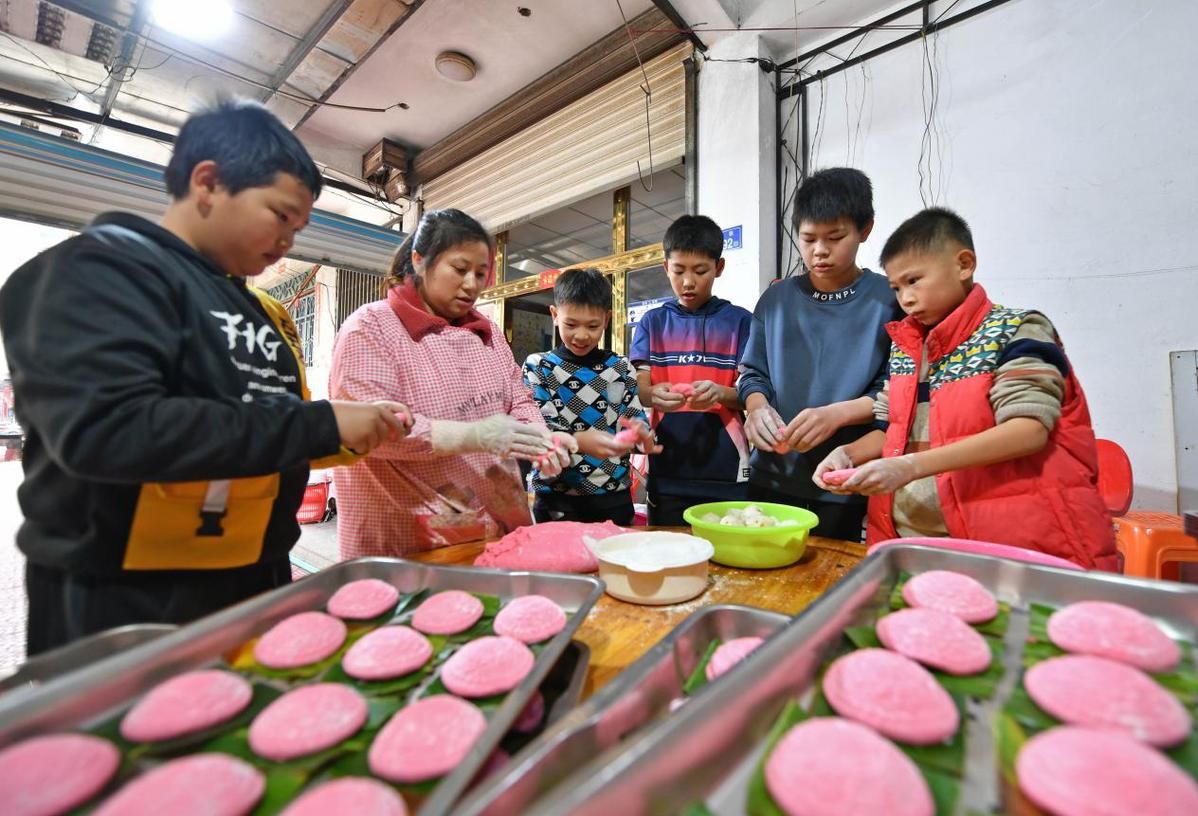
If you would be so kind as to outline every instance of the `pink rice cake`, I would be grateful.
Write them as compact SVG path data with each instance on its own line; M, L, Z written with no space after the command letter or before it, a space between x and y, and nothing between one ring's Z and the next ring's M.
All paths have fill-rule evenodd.
M382 580L370 578L354 581L341 586L328 601L327 608L329 614L344 619L357 621L377 618L395 607L399 598L399 592L396 587Z
M694 394L694 385L691 383L673 383L670 387L670 391L680 394L688 399Z
M907 608L890 613L876 623L877 635L885 647L927 666L955 675L971 675L987 670L993 659L992 651L982 635L959 618L945 611L929 608Z
M611 522L589 523L559 521L542 523L521 527L509 533L497 542L491 542L474 562L476 566L495 567L507 569L571 573L594 573L599 567L597 559L586 542L598 541L627 531Z
M121 736L130 741L141 743L165 741L201 732L231 720L250 704L253 694L252 686L242 676L226 671L213 669L188 672L174 677L158 685L136 704L123 718L120 727Z
M998 604L993 595L975 579L959 573L942 570L933 570L913 577L904 584L902 595L907 604L914 607L939 609L955 615L970 624L982 623L994 619L998 612Z
M531 672L535 663L535 656L526 644L512 638L488 636L471 641L453 654L446 662L441 671L441 680L447 690L464 698L485 698L511 691Z
M850 652L833 662L824 676L823 690L828 702L837 713L871 727L884 736L912 745L930 745L951 739L960 725L960 714L950 695L927 670L909 658L887 650L870 648Z
M540 691L536 691L512 726L512 730L517 733L526 734L534 733L541 725L545 717L546 711L545 700Z
M827 471L820 477L825 484L836 486L842 485L855 475L858 469L856 468L843 469Z
M488 778L492 775L501 771L510 763L512 756L501 748L496 748L488 758L482 767L479 771L476 781Z
M636 444L640 438L639 432L634 428L626 428L619 431L614 435L616 442L623 445Z
M341 777L321 784L309 790L291 803L283 812L281 816L336 816L341 813L347 816L407 816L408 810L402 797L388 785L372 779L361 777Z
M201 753L169 761L134 779L106 801L94 812L94 816L244 816L252 811L263 795L266 784L264 775L251 765L230 755L218 753Z
M368 707L365 699L351 687L336 683L318 683L298 687L284 694L264 709L253 721L249 730L249 745L255 754L271 761L284 762L324 751L346 740L358 732L367 721Z
M453 635L469 630L483 617L484 609L482 601L472 594L459 590L447 590L431 595L422 603L413 616L411 626L418 631L430 635Z
M372 743L368 755L368 764L371 772L386 780L400 784L416 783L444 776L460 764L487 728L486 718L476 706L451 695L433 695L400 710L386 724Z
M383 627L367 634L350 647L342 659L342 667L349 676L362 681L379 681L392 679L411 674L427 664L434 651L433 646L425 636L406 626L393 625Z
M31 737L0 750L0 812L6 816L55 816L72 810L90 801L110 782L121 763L120 753L112 743L90 735L65 733Z
M912 760L894 745L863 725L836 716L808 719L795 726L776 745L764 768L766 786L775 803L789 816L932 816L935 810L932 796L922 775Z
M746 657L763 643L763 639L759 637L742 637L723 642L712 654L705 669L706 678L711 681L729 670Z
M1123 731L1147 744L1163 748L1183 742L1190 734L1193 724L1188 712L1178 698L1140 670L1112 660L1084 655L1068 655L1043 661L1028 669L1024 676L1024 685L1031 699L1049 714L1068 724Z
M1198 812L1198 783L1167 757L1124 733L1076 726L1060 726L1040 733L1027 741L1016 758L1016 774L1021 791L1036 805L1055 816L1192 816Z
M567 617L563 609L550 599L540 595L527 595L513 599L501 609L495 618L494 629L497 635L510 637L528 644L538 643L549 639L563 630L567 622Z
M311 611L297 614L278 622L259 639L254 648L254 658L261 665L278 671L303 667L318 663L332 656L345 642L347 635L347 626L339 619L322 612Z
M1065 651L1108 658L1154 673L1172 671L1181 661L1181 649L1152 619L1137 610L1121 604L1101 601L1086 601L1068 605L1049 616L1047 627L1049 639L1057 646Z

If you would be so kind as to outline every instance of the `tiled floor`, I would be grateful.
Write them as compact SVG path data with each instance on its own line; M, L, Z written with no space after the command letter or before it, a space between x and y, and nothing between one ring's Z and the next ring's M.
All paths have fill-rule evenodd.
M26 613L24 591L24 559L15 546L14 539L22 518L17 502L16 491L22 479L21 462L0 462L0 675L24 660L25 621Z
M0 462L0 676L24 660L25 624L26 612L24 590L24 559L15 546L14 539L22 517L16 500L16 491L22 479L21 462ZM293 576L297 578L337 563L336 520L328 522L301 526L301 538L293 551Z

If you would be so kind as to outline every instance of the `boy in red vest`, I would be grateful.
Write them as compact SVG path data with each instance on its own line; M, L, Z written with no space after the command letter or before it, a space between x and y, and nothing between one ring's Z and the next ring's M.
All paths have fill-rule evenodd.
M972 278L978 262L967 223L950 210L931 207L906 220L885 243L880 260L907 318L887 325L892 342L887 385L874 401L878 429L850 444L835 448L816 468L813 481L823 489L869 495L868 538L870 543L900 536L949 536L1020 546L1064 558L1089 569L1118 570L1113 527L1097 488L1097 453L1086 400L1051 322L1039 312L995 306ZM837 485L824 480L826 473L854 468L856 472Z

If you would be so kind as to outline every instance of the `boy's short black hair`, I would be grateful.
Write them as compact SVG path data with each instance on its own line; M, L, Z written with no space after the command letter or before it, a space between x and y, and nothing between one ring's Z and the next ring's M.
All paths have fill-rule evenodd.
M703 215L683 215L674 221L667 230L663 239L664 255L668 263L671 254L676 251L691 252L705 255L718 262L722 256L724 245L723 232L713 219Z
M612 287L606 276L594 268L567 269L558 278L554 286L554 301L556 306L575 305L599 308L605 310L611 310L612 296Z
M223 100L213 107L193 114L183 125L175 141L173 153L164 173L167 190L178 201L188 195L192 171L199 162L211 160L216 163L221 184L234 195L248 188L270 186L279 172L295 176L317 198L322 188L321 173L300 140L268 110L256 102L240 100Z
M880 262L883 267L896 256L911 251L919 252L938 251L950 243L954 243L965 249L974 250L972 235L969 226L961 216L946 208L934 207L922 211L904 221L885 242L880 255Z
M805 179L796 192L793 211L793 225L797 231L802 222L827 223L846 217L851 220L859 231L863 231L873 220L875 215L872 198L872 185L867 175L857 169L838 167L817 171Z

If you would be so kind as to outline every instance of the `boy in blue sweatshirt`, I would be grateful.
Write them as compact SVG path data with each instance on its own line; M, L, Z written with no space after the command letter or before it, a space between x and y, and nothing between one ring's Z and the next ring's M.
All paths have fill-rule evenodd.
M748 498L749 452L744 432L744 410L736 389L737 367L746 344L752 315L746 310L712 295L713 283L723 273L723 234L716 223L704 215L685 215L670 225L663 240L666 274L677 299L647 313L637 327L629 357L636 369L644 407L654 409L657 435L664 450L650 458L647 492L650 525L684 526L683 512L689 505Z
M861 497L831 494L812 483L813 468L836 446L853 441L873 428L872 399L882 388L889 348L885 324L902 316L886 277L857 266L857 247L868 238L874 222L871 182L865 174L851 168L830 168L810 175L795 194L794 221L806 274L777 282L762 295L755 309L737 388L748 412L746 433L754 448L749 489L750 499L806 507L821 518L812 534L860 542L867 503Z

